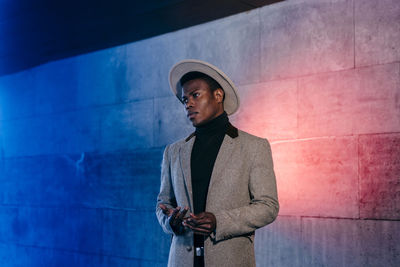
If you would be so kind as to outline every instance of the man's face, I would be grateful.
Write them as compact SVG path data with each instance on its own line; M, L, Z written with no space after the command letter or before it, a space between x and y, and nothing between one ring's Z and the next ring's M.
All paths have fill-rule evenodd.
M202 79L195 79L187 82L183 85L183 95L182 99L185 105L187 116L191 121L194 126L200 126L210 121L223 113L223 93L222 89L218 89L212 92L207 83Z

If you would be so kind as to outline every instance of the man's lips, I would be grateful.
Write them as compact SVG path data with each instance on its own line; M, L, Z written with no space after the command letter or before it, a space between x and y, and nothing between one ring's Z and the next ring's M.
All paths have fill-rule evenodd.
M188 118L190 119L194 117L197 113L198 112L188 112L187 115Z

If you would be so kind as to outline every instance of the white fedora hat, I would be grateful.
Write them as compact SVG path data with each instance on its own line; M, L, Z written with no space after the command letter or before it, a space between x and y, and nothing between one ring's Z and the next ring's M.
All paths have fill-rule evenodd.
M192 59L186 59L175 64L171 69L169 75L169 81L172 92L176 95L178 99L182 102L182 86L180 83L180 79L187 73L195 71L203 73L211 77L220 84L225 93L224 105L224 109L228 115L231 115L237 111L240 103L238 94L236 88L234 84L229 78L226 74L216 67L206 62L198 60Z

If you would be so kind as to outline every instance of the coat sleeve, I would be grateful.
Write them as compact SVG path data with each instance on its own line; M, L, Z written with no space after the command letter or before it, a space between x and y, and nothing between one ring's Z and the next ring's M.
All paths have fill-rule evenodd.
M156 212L157 218L164 232L168 234L174 234L174 233L169 223L169 219L167 215L165 215L159 206L159 204L163 204L170 208L176 208L176 201L173 189L171 177L170 166L170 158L168 153L169 151L169 146L167 146L164 151L161 169L161 180L160 191L157 198Z
M241 207L229 210L223 210L215 214L217 222L216 230L211 237L216 242L234 237L251 233L257 229L266 225L274 221L277 216L279 210L279 206L277 194L276 180L273 168L273 163L270 145L266 139L262 139L261 144L257 145L255 150L250 169L249 185L248 186L250 197L250 204Z

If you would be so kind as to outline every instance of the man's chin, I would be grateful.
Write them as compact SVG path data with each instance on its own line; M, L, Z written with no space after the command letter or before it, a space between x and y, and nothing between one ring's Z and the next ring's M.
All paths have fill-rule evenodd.
M191 121L193 126L196 127L201 126L202 123L197 121L194 119L192 120Z

